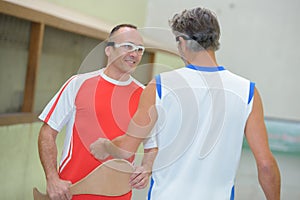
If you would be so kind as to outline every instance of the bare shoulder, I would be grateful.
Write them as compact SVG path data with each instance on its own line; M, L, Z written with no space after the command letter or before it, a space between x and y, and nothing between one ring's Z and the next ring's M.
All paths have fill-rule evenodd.
M145 88L143 92L142 93L140 101L140 105L138 106L142 107L146 107L148 108L154 105L155 104L156 90L156 82L153 78L153 80L151 80Z

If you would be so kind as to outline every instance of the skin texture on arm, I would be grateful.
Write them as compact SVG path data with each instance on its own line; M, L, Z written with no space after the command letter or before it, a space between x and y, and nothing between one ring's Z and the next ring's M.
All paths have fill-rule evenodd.
M149 134L154 126L157 119L157 112L155 107L156 89L156 85L155 80L152 80L147 86L142 93L140 99L137 111L134 115L129 124L126 134L123 135L116 138L111 141L104 138L100 138L95 142L90 145L90 150L94 157L100 160L104 160L106 158L110 155L116 158L120 158L127 159L131 157L137 150L139 146Z
M62 180L59 177L57 170L57 152L56 139L58 132L45 123L41 128L38 139L38 147L40 159L46 176L47 184L47 192L50 198L53 199L71 199L71 196L72 197L70 193L69 188L71 186L71 182Z
M138 189L142 189L146 187L148 185L149 181L149 177L150 177L152 173L152 169L153 163L157 154L157 148L152 148L150 149L144 149L144 154L141 166L136 167L135 171L130 178L130 183L133 188Z
M259 182L263 190L267 200L280 200L280 193L281 183L280 172L276 161L269 148L267 132L266 127L264 122L264 118L262 102L259 93L255 88L253 107L246 124L245 133L247 141L252 151L256 161L258 173Z
M155 80L152 80L147 86L142 93L140 99L137 111L130 122L126 134L113 140L112 141L113 145L117 146L123 150L129 152L135 153L141 143L149 134L154 126L157 119L157 112L155 107L156 89L156 85Z
M116 138L112 141L104 138L100 138L95 142L90 145L90 150L94 157L100 160L104 160L110 155L116 158L121 158L126 159L132 156L137 150L139 146L148 135L154 126L157 119L157 113L154 107L155 103L156 92L156 88L155 81L151 81L148 85L144 90L141 96L138 108L130 123L126 134L123 135ZM138 189L142 189L146 187L149 182L149 178L152 172L153 163L157 154L158 148L152 148L150 149L144 149L144 155L141 166L137 167L132 175L130 179L130 183L132 187Z

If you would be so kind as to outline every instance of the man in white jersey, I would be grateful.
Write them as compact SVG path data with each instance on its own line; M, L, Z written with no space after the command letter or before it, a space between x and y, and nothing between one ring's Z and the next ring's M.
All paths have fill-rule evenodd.
M175 15L169 22L177 42L180 55L186 66L182 68L160 74L155 77L142 93L138 109L131 121L126 134L111 141L100 139L91 146L91 151L96 158L103 159L110 154L116 157L128 157L135 151L139 144L152 130L156 135L159 150L154 163L151 185L148 200L164 200L168 199L177 200L193 200L197 199L214 200L233 200L235 179L240 159L244 134L256 160L259 181L267 200L280 200L280 173L276 162L269 148L261 99L254 83L230 72L218 64L214 52L219 49L220 28L215 14L209 10L198 7Z

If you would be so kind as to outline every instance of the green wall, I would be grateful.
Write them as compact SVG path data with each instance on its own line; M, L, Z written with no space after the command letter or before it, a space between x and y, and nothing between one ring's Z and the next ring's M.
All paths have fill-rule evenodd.
M0 154L1 159L0 168L1 185L0 190L0 199L5 200L27 200L33 199L32 192L33 187L38 187L40 191L45 192L46 186L45 178L43 170L39 160L37 141L39 130L41 126L40 122L29 124L23 124L7 126L0 126L0 135L1 139L0 144L1 149ZM61 147L63 143L64 135L64 131L57 137L58 146ZM61 152L61 148L59 148L59 152Z
M86 1L80 0L46 0L46 1L54 3L70 9L76 10L82 13L92 16L96 17L108 23L113 25L123 23L131 23L143 28L145 20L147 7L147 0L131 0L127 1L121 0L84 0Z

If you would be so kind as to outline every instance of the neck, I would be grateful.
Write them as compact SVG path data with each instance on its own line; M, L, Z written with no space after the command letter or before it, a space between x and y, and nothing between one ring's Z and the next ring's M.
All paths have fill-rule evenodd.
M211 50L205 50L207 51L192 52L188 55L186 60L188 64L196 65L197 66L214 67L218 66L215 55L215 52Z
M111 65L109 65L105 68L104 73L105 75L115 80L120 81L126 81L130 78L130 74L128 73L121 72L119 69Z

